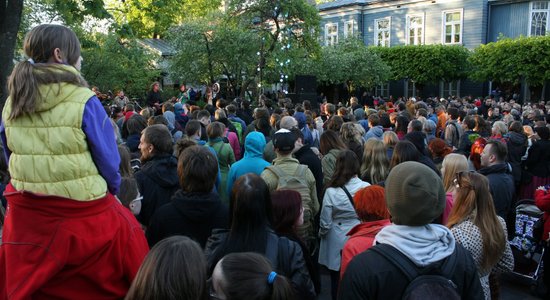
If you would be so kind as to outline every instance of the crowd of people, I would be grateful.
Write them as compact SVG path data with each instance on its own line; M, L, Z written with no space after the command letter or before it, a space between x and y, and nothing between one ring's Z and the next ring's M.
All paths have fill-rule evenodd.
M331 299L399 299L406 295L429 296L431 292L464 299L495 299L499 293L498 274L514 269L514 257L508 240L515 230L514 207L519 199L534 199L547 216L541 239L548 247L550 224L550 130L546 122L550 107L543 102L521 104L503 97L364 99L351 98L347 104L293 102L286 98L271 99L262 94L258 102L218 99L201 107L199 96L182 86L180 97L163 100L158 82L154 82L141 110L120 91L111 103L101 103L80 73L80 43L71 29L58 25L39 25L26 35L24 49L29 59L16 65L9 81L9 97L4 108L0 131L5 157L3 179L5 216L0 251L0 295L1 299L50 298L203 299L314 299L320 294L323 268L330 276ZM543 259L550 265L550 250Z

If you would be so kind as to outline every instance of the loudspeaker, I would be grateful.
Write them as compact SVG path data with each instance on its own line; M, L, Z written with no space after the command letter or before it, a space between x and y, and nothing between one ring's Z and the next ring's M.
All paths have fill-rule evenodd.
M295 79L295 93L299 95L305 93L311 93L316 94L317 84L316 80L316 76L306 75L297 75Z
M300 103L304 101L305 100L309 100L312 105L316 105L317 101L317 97L316 93L302 93L298 94L298 100Z

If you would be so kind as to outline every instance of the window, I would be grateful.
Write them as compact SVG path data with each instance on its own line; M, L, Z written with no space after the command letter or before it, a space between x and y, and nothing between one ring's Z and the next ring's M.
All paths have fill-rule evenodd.
M390 45L390 31L391 21L390 16L386 18L380 19L376 19L374 22L375 31L374 34L375 34L374 39L374 44L377 46L389 47Z
M344 38L352 37L354 34L354 32L355 22L352 20L348 21L347 20L344 24Z
M440 84L440 93L441 97L447 98L449 96L455 96L460 97L460 80L456 81L453 81L449 82L441 81Z
M415 15L413 16L407 16L406 31L406 43L409 45L420 45L424 44L424 15Z
M462 16L463 12L461 8L460 10L447 11L443 12L443 44L458 44L462 43Z
M330 23L325 25L325 45L328 46L334 45L338 43L338 24L334 24Z
M536 1L531 3L530 9L529 32L529 36L542 36L547 34L547 26L549 10L549 1Z
M385 83L383 84L377 85L375 89L375 95L381 97L388 97L389 95L389 83Z

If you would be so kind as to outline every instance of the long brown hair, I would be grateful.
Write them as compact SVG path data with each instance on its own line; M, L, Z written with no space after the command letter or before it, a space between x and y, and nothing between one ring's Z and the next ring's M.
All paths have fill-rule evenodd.
M325 130L327 131L324 131L320 138L320 152L324 155L326 155L330 150L334 149L338 149L342 150L347 149L347 147L342 140L339 135L336 131L329 130Z
M88 87L87 83L75 68L74 72L68 70L66 65L48 63L49 59L53 56L56 48L60 48L60 53L64 62L68 65L75 66L80 57L80 43L75 33L70 29L61 25L44 24L35 27L26 35L23 46L25 53L32 61L29 60L20 62L15 66L8 80L8 89L11 100L11 112L8 118L14 119L23 114L33 114L39 106L40 96L38 89L40 85L55 83L68 83L84 87Z
M358 162L357 164L358 159L354 152L346 149L341 151L336 158L335 169L334 173L327 187L341 187L345 185L349 180L355 176L359 175L360 168Z
M207 283L207 271L206 260L199 244L187 237L183 236L172 236L161 241L153 247L143 262L131 286L125 299L129 300L148 299L187 299L191 300L200 299L207 299L208 294Z
M473 217L472 222L480 229L483 246L483 251L481 259L480 267L482 271L490 270L500 259L505 249L506 243L506 238L504 230L496 214L491 193L490 194L488 179L483 175L473 172L461 172L457 174L457 183L458 185L455 202L451 211L447 225L450 228L471 216Z

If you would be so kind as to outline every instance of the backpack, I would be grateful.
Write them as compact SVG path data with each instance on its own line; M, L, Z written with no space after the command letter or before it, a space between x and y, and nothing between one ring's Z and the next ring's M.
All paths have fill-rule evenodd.
M240 123L236 121L231 121L230 119L230 121L233 125L235 127L239 142L242 146L243 142L243 138L242 135L243 131L241 123Z
M399 251L392 246L387 244L378 244L370 249L384 258L400 270L406 276L409 283L406 288L401 299L413 300L422 299L443 299L450 300L461 299L457 286L450 278L453 274L457 261L457 256L460 255L460 247L456 247L454 253L447 257L440 267L441 271L436 268L431 268L428 266L422 270L418 270L418 268L412 261Z
M441 135L441 139L445 140L445 134L446 128L450 126L454 127L455 135L451 145L449 146L458 146L460 138L460 132L455 122L448 122L445 128L442 132Z
M313 206L308 183L307 183L305 175L308 168L306 165L299 164L294 174L288 174L279 167L274 165L265 167L278 177L278 184L276 190L293 190L300 193L304 211L304 224L298 227L298 235L305 241L315 237L313 225L314 216L312 210Z

